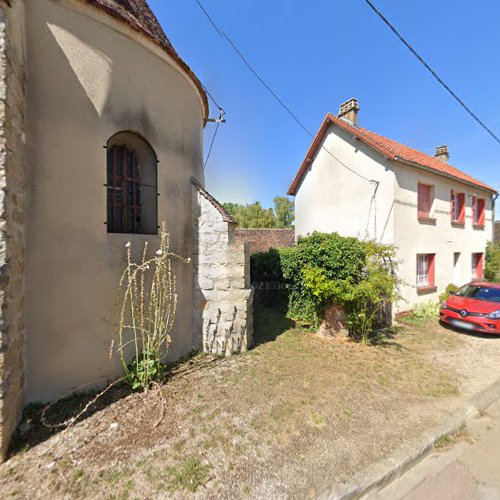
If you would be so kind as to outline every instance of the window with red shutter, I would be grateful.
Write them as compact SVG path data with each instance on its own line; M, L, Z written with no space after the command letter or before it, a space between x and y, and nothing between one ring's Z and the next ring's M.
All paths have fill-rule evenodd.
M424 290L435 287L435 254L418 254L417 257L416 281L416 285L418 290Z
M464 224L465 220L465 193L458 193L451 189L450 200L450 207L451 219L452 223L459 224Z
M484 257L483 253L473 253L471 261L471 273L473 279L484 279Z
M477 220L476 224L480 226L484 226L485 222L485 199L478 199L477 202Z
M432 202L432 186L419 183L417 193L418 201L417 199L418 211L418 218L423 219L429 219L431 210Z

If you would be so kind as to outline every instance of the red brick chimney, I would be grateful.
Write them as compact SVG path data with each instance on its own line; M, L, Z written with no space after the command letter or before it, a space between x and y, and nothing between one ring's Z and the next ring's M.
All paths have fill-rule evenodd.
M342 104L341 104L338 117L343 118L347 120L357 127L358 124L358 113L360 109L358 103L358 101L354 98L353 98Z
M449 158L449 154L448 147L445 145L436 148L435 157L441 161L445 163L447 163Z

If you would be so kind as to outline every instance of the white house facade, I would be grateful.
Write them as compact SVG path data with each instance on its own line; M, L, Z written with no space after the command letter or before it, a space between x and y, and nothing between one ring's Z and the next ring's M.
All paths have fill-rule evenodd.
M484 255L487 242L493 238L495 188L490 187L448 164L448 151L446 146L437 147L435 158L362 128L358 126L358 103L353 99L341 106L340 116L327 115L287 193L295 196L296 238L314 231L337 232L342 235L370 239L396 246L403 299L397 306L398 312L410 309L417 303L436 299L450 282L459 285L483 276Z

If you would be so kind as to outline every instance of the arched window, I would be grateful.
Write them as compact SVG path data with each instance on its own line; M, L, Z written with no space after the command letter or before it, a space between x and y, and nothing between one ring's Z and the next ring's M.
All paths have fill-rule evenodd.
M122 132L115 134L107 143L107 228L110 233L158 234L157 212L157 157L150 145L139 135L129 132Z

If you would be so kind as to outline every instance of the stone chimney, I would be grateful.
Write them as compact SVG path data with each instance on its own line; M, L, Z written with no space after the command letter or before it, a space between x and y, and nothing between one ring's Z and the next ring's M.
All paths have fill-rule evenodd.
M449 154L448 147L445 145L436 148L435 157L437 159L445 163L447 163L449 158Z
M353 98L342 104L341 104L338 117L343 118L351 122L354 126L358 126L358 113L359 109L358 101L354 98Z

